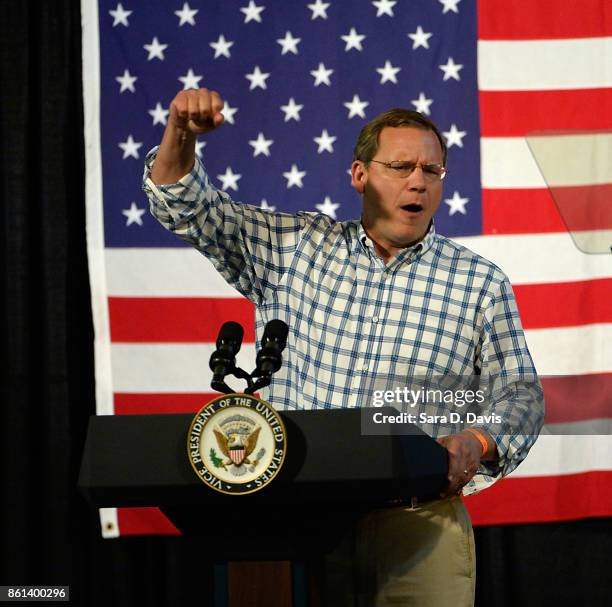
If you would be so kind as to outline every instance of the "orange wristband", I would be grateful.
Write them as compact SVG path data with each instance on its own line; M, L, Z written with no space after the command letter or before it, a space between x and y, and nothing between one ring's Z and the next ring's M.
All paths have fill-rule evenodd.
M481 445L482 449L481 457L485 456L488 452L489 446L488 442L482 433L478 430L474 428L467 428L466 430L470 432L477 438Z

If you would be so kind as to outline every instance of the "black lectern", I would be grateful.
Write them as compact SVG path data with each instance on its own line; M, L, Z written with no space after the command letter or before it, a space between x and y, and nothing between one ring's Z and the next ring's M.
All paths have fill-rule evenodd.
M361 514L371 509L437 497L446 484L447 451L415 426L405 424L377 426L372 425L372 415L398 415L396 410L387 407L378 409L351 409L280 412L287 431L287 453L284 466L272 483L260 491L246 495L227 495L214 491L199 480L190 466L187 455L187 434L193 414L155 415L93 416L90 421L78 485L93 506L100 507L158 506L185 535L203 534L221 557L233 561L259 561L298 558L330 550Z

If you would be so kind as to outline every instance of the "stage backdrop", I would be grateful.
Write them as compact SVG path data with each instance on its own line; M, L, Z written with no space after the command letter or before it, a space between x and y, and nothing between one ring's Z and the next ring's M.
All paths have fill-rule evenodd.
M83 71L87 165L87 236L96 342L97 413L102 414L193 412L211 398L208 362L220 324L234 319L246 326L246 343L238 358L242 367L254 367L253 307L219 278L207 260L164 231L150 215L140 186L144 156L161 138L171 100L179 89L205 86L220 91L226 102L224 127L199 142L197 150L217 185L238 200L277 210L324 212L340 220L359 216L360 201L350 187L348 171L357 134L366 121L387 108L401 106L425 112L441 127L450 148L444 198L436 218L437 229L498 264L511 277L531 352L544 383L547 405L545 430L527 459L511 477L467 501L475 524L551 521L612 514L612 449L609 438L612 385L612 261L608 255L581 252L567 230L591 233L612 228L610 205L610 164L594 175L594 159L585 153L576 170L566 171L563 157L553 177L540 170L527 140L540 130L574 149L568 131L580 131L596 141L609 149L612 123L612 72L605 58L612 56L612 10L607 0L583 0L563 4L549 0L381 0L272 2L265 0L152 1L148 3L83 0ZM101 512L103 534L177 533L156 509L108 509ZM570 220L557 206L547 184L581 202Z

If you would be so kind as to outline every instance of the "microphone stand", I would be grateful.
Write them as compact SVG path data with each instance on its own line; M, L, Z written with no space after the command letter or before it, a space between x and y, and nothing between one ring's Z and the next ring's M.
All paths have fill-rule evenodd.
M226 376L231 375L240 379L244 379L247 383L247 387L244 391L245 394L253 394L258 390L270 384L273 372L258 372L257 368L250 374L239 367L234 367L231 371L219 376L215 376L211 382L211 387L216 391L227 394L235 393L236 391L228 386L224 379ZM259 377L258 381L253 381L253 377Z
M247 388L244 393L251 394L254 392L249 392L250 388L254 385L251 375L239 367L235 367L229 372L222 375L218 379L212 378L211 387L216 391L227 394L236 393L233 389L228 386L224 379L228 375L232 375L240 379L243 379L247 381Z
M250 374L235 365L234 358L222 358L219 366L214 365L215 357L219 350L212 354L210 365L213 370L213 378L210 385L214 390L226 394L230 394L235 392L224 380L226 376L232 375L247 382L247 387L243 393L248 394L253 394L258 390L269 385L274 372L278 371L282 363L282 358L281 354L286 345L287 327L282 321L274 320L267 323L262 340L262 347L257 354L256 358L257 362L256 367ZM255 382L253 378L259 378ZM240 342L243 336L240 335Z

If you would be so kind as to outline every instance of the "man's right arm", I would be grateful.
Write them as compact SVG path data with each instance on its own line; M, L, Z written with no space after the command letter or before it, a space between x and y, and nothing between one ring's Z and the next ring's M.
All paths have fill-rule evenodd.
M187 90L179 92L170 104L168 121L151 174L152 181L156 184L171 184L177 182L192 170L195 160L195 147L197 136L213 130L223 125L224 118L222 113L223 103L218 92L205 89L198 90Z
M152 213L164 227L196 248L208 258L227 282L256 304L262 304L275 289L294 258L294 254L306 222L304 214L292 215L265 211L256 207L234 202L228 194L217 189L211 182L202 164L195 156L195 143L197 134L209 132L221 125L224 119L220 113L223 104L218 94L202 89L196 91L183 91L176 96L170 107L170 116L160 147L147 155L143 187L150 201Z

